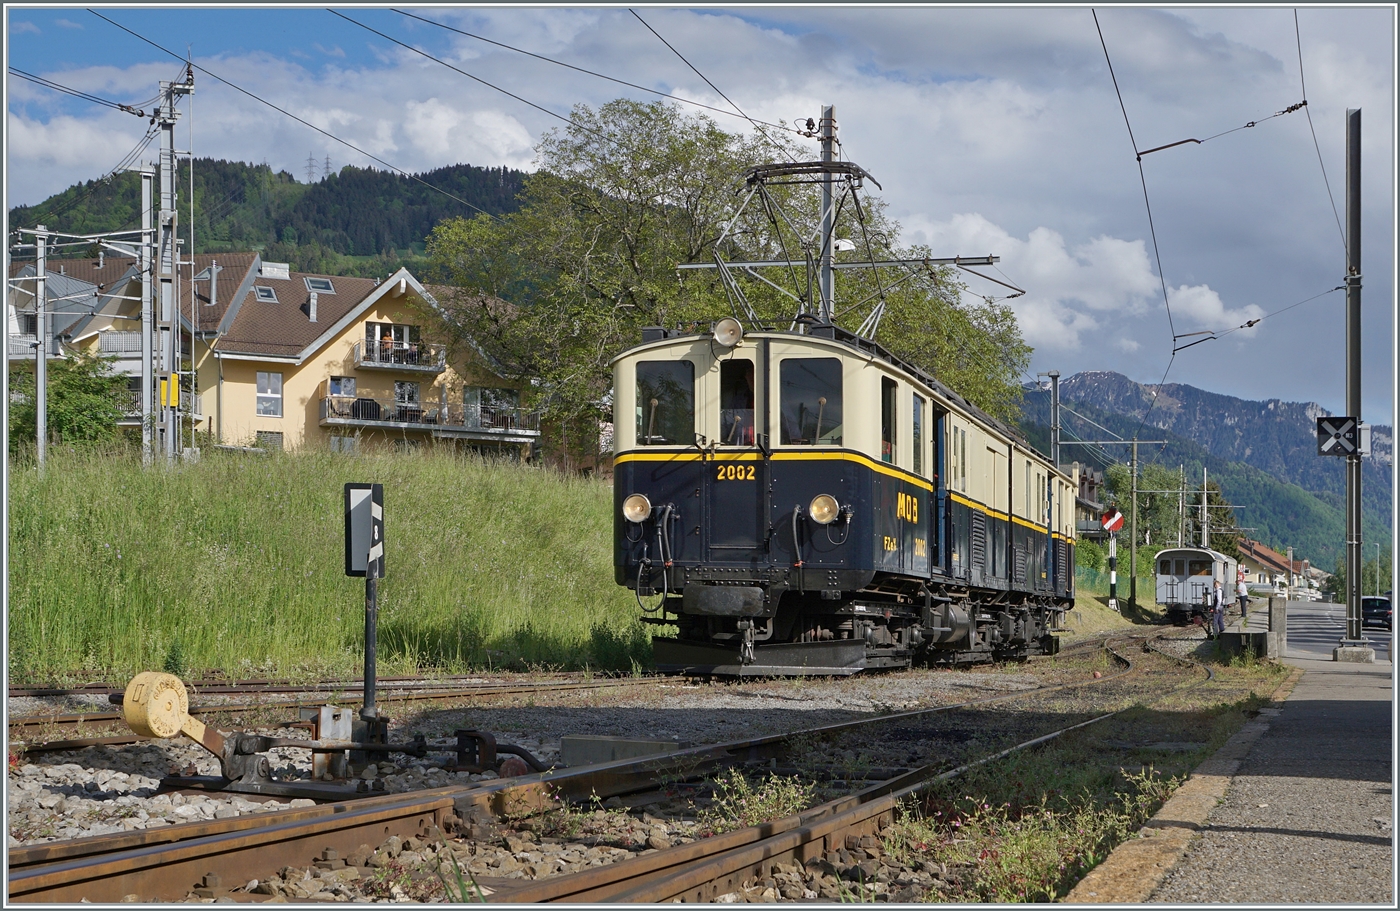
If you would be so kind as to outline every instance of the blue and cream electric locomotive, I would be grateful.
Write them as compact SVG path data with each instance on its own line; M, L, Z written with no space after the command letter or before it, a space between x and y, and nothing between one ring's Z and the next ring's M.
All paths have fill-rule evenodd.
M958 663L1055 653L1064 611L1073 606L1074 490L1073 481L1006 426L876 343L828 323L798 320L790 331L749 330L728 316L702 334L654 328L614 361L616 582L635 590L649 622L676 627L677 635L653 639L656 663L660 669L723 674L850 674L862 669L906 666L915 661Z

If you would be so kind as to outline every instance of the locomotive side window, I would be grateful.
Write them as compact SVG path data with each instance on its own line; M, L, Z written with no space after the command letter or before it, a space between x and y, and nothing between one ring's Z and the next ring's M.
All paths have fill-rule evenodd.
M1190 560L1189 563L1189 574L1193 576L1207 576L1212 575L1212 565L1211 561Z
M755 368L752 359L735 358L720 362L721 407L720 441L724 445L753 446L755 441L754 409L755 405Z
M925 400L916 394L913 398L912 430L913 440L913 469L916 474L924 475L924 445L923 422Z
M636 375L637 393L636 414L637 442L642 445L691 445L694 441L695 404L694 399L695 373L693 364L688 361L638 362Z
M881 460L892 465L895 461L897 406L897 382L887 377L881 380Z
M838 358L789 358L780 361L781 444L814 445L842 445L842 365Z

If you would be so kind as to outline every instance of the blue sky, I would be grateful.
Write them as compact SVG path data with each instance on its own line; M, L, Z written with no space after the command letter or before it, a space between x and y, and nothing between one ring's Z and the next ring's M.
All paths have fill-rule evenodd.
M770 6L726 9L637 7L638 12L748 114L769 120L814 116L822 103L835 103L846 155L877 176L905 240L928 243L941 253L1000 254L1002 271L1030 293L1014 302L1025 339L1037 348L1032 371L1108 369L1154 384L1168 367L1172 342L1135 159L1089 8L903 8ZM1337 208L1342 207L1344 110L1361 106L1364 126L1365 417L1391 423L1394 382L1394 18L1392 9L1301 9L1297 36L1291 7L1167 8L1127 6L1097 11L1140 149L1258 122L1258 126L1145 157L1144 167L1176 331L1225 330L1340 284L1343 249L1307 119L1310 113ZM106 8L102 13L203 66L410 171L461 162L531 168L535 141L559 122L316 8ZM1178 354L1166 379L1251 399L1313 400L1338 413L1343 405L1342 295L1337 293ZM506 43L718 107L727 103L623 8L458 8L416 12ZM6 190L8 205L36 202L72 183L100 176L142 137L143 120L7 78ZM9 65L114 101L142 102L179 63L82 9L8 7L6 35ZM647 96L406 19L386 9L346 7L341 11L561 115L577 104ZM269 163L303 178L307 156L363 166L368 160L205 77L198 75L192 117L197 155ZM1301 99L1297 43L1301 41L1309 104L1307 110L1263 120ZM726 129L747 127L742 119L715 115Z

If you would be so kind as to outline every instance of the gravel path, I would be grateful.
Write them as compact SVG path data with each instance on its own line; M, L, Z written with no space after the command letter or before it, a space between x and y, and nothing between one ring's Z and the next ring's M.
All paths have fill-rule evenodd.
M1205 826L1150 900L1171 903L1375 903L1394 906L1393 886L1392 678L1390 665L1350 665L1319 661L1289 660L1308 669L1267 732L1244 759L1221 804L1211 811Z

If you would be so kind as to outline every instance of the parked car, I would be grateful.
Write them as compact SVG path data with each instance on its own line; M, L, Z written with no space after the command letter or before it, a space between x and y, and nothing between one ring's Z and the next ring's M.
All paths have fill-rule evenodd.
M1392 630L1392 603L1390 597L1364 596L1362 600L1362 628L1372 625L1382 627L1387 630Z

